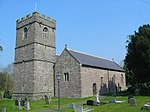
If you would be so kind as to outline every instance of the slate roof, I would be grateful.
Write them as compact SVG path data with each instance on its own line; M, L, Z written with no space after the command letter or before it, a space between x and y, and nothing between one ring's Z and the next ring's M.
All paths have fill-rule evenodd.
M71 50L67 50L72 54L72 56L78 60L82 65L94 67L100 68L113 70L118 71L124 71L118 64L113 61L112 61L98 57L89 55L88 54L84 54L76 51Z

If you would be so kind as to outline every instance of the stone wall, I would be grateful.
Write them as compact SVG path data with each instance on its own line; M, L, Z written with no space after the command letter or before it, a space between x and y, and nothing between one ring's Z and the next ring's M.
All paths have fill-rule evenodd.
M47 62L35 61L34 64L34 81L33 79L34 85L34 93L43 94L48 94L46 95L54 96L54 83L53 72L53 68L54 64Z
M74 58L73 58L69 52L65 49L59 58L56 62L55 69L55 96L59 95L58 94L58 84L56 78L56 74L57 76L58 72L61 74L60 87L60 93L61 97L75 98L80 97L81 97L81 88L80 71L80 65L78 61ZM65 78L64 73L69 73L69 81L65 81Z
M98 93L102 94L107 93L112 93L117 92L113 89L117 89L115 87L115 84L118 88L118 83L119 83L121 88L123 89L121 90L126 89L125 74L124 72L114 71L101 69L88 67L83 66L85 67L81 67L81 89L82 97L92 96L93 94L93 86L94 82L96 84L97 92ZM121 80L121 73L123 76L123 83ZM113 83L112 79L115 75L115 79Z
M34 74L33 76L34 72L34 63L32 62L21 62L23 63L14 64L14 77L13 75L14 79L14 86L13 90L14 94L13 92L14 97L23 97L27 96L24 94L28 93L29 94L34 93L34 85L33 87L34 83L33 81L34 79Z
M99 69L92 68L88 67L81 67L81 85L82 97L92 96L93 94L93 84L96 83L97 91L98 94L99 92L100 88L101 80L100 82L102 76L104 81L105 82L102 82L107 84L108 82L107 71ZM106 86L107 88L107 85Z

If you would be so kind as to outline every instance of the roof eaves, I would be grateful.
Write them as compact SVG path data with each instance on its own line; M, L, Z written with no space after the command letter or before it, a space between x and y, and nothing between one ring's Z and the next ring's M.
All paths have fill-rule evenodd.
M100 69L107 70L117 71L121 72L125 72L125 70L123 69L119 69L121 70L117 69L107 68L103 67L95 66L84 64L82 64L82 67L88 67Z

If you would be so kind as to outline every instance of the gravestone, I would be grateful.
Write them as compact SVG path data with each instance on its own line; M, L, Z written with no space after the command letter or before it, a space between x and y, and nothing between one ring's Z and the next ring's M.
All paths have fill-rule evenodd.
M87 100L87 105L89 105L93 106L94 105L94 101L92 100Z
M46 95L45 94L45 98L46 104L50 104L50 97Z
M145 105L144 103L144 109L150 110L150 103L146 103Z
M2 112L6 112L6 108L2 108Z
M22 109L20 97L18 100L18 109L21 110Z
M21 99L21 103L20 101L21 106L25 106L25 99Z
M134 97L132 96L134 95L129 95L128 98L128 102L129 104L129 100Z
M99 94L97 94L96 97L96 103L100 103L99 98Z
M15 101L15 106L18 106L19 104L19 100L17 98Z
M116 101L116 99L114 98L110 98L109 101L109 103L115 103Z
M136 100L134 98L130 98L129 100L129 104L132 106L135 106L136 104Z
M74 112L83 112L83 107L78 104L76 104L74 108Z
M75 104L73 103L72 102L69 106L69 108L73 108L71 109L75 108Z
M28 101L28 98L23 99L26 101Z
M29 101L26 101L25 104L25 110L30 110L30 106Z

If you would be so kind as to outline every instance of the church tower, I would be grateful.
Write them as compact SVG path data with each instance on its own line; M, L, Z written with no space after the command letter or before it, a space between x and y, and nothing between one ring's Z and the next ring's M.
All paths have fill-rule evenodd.
M45 95L55 96L54 95L54 81L53 77L54 72L53 68L56 60L56 55L55 38L56 24L55 20L51 19L51 18L37 12L33 12L33 13L16 21L16 45L15 52L14 73L14 85L13 96L16 97L26 97L32 99L37 100L41 98Z

